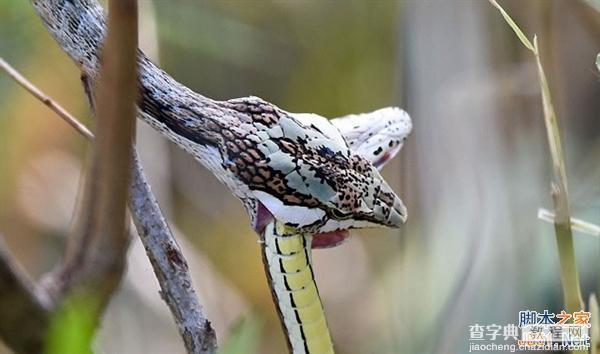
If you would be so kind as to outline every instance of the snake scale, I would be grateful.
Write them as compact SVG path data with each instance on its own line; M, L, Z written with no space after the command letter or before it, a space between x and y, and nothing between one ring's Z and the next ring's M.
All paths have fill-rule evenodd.
M264 264L272 294L292 353L326 354L335 352L311 265L311 249L336 246L347 238L349 229L371 227L397 227L406 221L407 213L402 202L377 171L398 152L412 128L408 114L399 108L384 108L371 113L350 116L329 120L315 114L301 114L287 112L257 97L247 97L218 102L203 96L179 83L155 65L140 51L138 57L140 94L137 111L141 118L204 165L242 201L250 217L252 227L260 236ZM54 37L87 77L96 79L100 62L100 50L106 31L102 7L94 0L31 0L38 13Z

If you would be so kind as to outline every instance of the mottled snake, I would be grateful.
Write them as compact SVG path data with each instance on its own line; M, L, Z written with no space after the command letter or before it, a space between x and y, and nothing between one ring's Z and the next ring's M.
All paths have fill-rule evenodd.
M249 97L218 101L207 98L181 85L139 52L139 81L141 93L138 104L140 117L202 163L242 201L251 219L252 227L260 235L265 269L291 352L296 353L334 353L333 346L311 266L311 248L331 247L340 243L348 236L348 229L385 226L398 227L407 219L406 208L377 170L398 152L412 127L409 116L399 108L385 108L371 113L328 120L315 114L296 114L287 112L257 97ZM37 11L54 37L87 77L94 79L98 74L101 46L106 30L102 9L95 0L31 0Z

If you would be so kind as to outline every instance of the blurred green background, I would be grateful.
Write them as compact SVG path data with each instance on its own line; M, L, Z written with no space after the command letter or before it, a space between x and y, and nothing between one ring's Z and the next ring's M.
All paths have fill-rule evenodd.
M392 105L402 106L413 118L414 129L400 155L382 173L407 204L410 220L402 230L355 231L352 239L340 247L314 252L316 274L338 353L467 353L470 325L517 323L519 310L561 312L562 294L553 226L536 218L538 207L551 208L550 185L551 169L534 60L487 1L381 0L345 1L289 0L269 1L247 0L199 1L140 0L140 46L171 75L191 88L216 100L255 94L292 112L314 112L331 118ZM225 353L284 353L285 345L263 272L259 246L240 203L199 164L140 122L138 140L144 165L163 209L172 223L191 266L197 289ZM0 230L14 254L34 277L42 276L60 259L77 193L82 162L89 145L82 138L7 77L0 74ZM501 2L528 34L538 33L547 75L553 91L563 139L574 217L600 224L600 75L594 64L600 45L600 15L587 2L575 0L513 0ZM101 353L183 353L183 347L167 308L158 296L157 285L142 247L136 240L130 253L128 274L108 310L96 344ZM77 68L54 42L26 0L2 0L0 7L0 55L53 98L91 126ZM584 299L600 289L600 238L576 233L574 237Z

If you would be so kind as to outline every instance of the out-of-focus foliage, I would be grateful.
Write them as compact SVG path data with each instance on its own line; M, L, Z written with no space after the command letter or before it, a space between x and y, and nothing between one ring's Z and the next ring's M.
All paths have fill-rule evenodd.
M261 324L257 317L248 317L240 320L231 330L229 337L226 342L222 344L219 350L219 354L253 354L258 353L257 349L259 345L260 334L261 330Z
M591 339L591 354L598 354L600 351L600 310L597 298L595 294L591 294L588 306L589 310L592 314L591 325L592 326L590 335Z
M91 345L96 324L96 317L94 313L91 309L96 307L87 299L81 298L72 298L63 305L61 310L55 315L50 326L47 343L46 354L92 354Z
M316 274L338 353L455 353L468 351L468 327L477 323L486 325L516 323L519 309L560 312L562 301L558 258L552 226L535 218L539 207L551 208L548 186L551 167L544 130L535 64L487 1L246 1L141 0L141 45L168 73L197 91L216 100L255 94L290 111L318 113L330 117L392 105L402 105L413 117L414 132L398 157L382 173L408 205L409 219L404 229L361 231L341 247L314 252ZM185 154L142 125L138 137L142 159L162 206L182 240L185 255L196 273L195 284L222 344L232 352L258 339L257 354L282 353L286 348L264 275L257 240L240 205L214 177ZM4 76L0 76L0 228L18 259L36 276L48 270L59 258L78 187L78 175L87 143ZM600 49L600 33L593 8L580 1L508 0L500 2L528 34L537 32L561 127L574 217L600 224L600 99L600 83L594 60ZM98 343L106 353L183 353L180 339L160 297L142 248L137 244L131 254L130 271L122 290L109 308ZM0 54L86 123L90 124L77 69L52 40L26 0L4 0L0 6ZM577 233L573 234L584 300L598 290L600 240ZM246 316L249 323L261 322L260 331L242 324L238 333L232 329Z

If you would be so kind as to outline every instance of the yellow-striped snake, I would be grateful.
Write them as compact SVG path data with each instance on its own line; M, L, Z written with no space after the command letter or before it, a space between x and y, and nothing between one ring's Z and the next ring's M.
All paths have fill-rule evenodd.
M250 97L221 101L209 99L183 86L139 53L139 74L140 96L138 104L140 117L202 163L242 201L251 219L253 228L261 235L262 253L269 282L292 353L326 354L335 352L311 267L311 249L335 246L347 238L349 229L371 227L399 227L406 219L406 208L379 174L378 169L397 153L412 127L408 114L397 108L386 108L367 114L349 116L330 121L315 114L296 114L287 112L257 97ZM95 79L100 59L99 52L106 30L102 9L96 0L31 0L41 18L60 45L78 65L85 76Z

